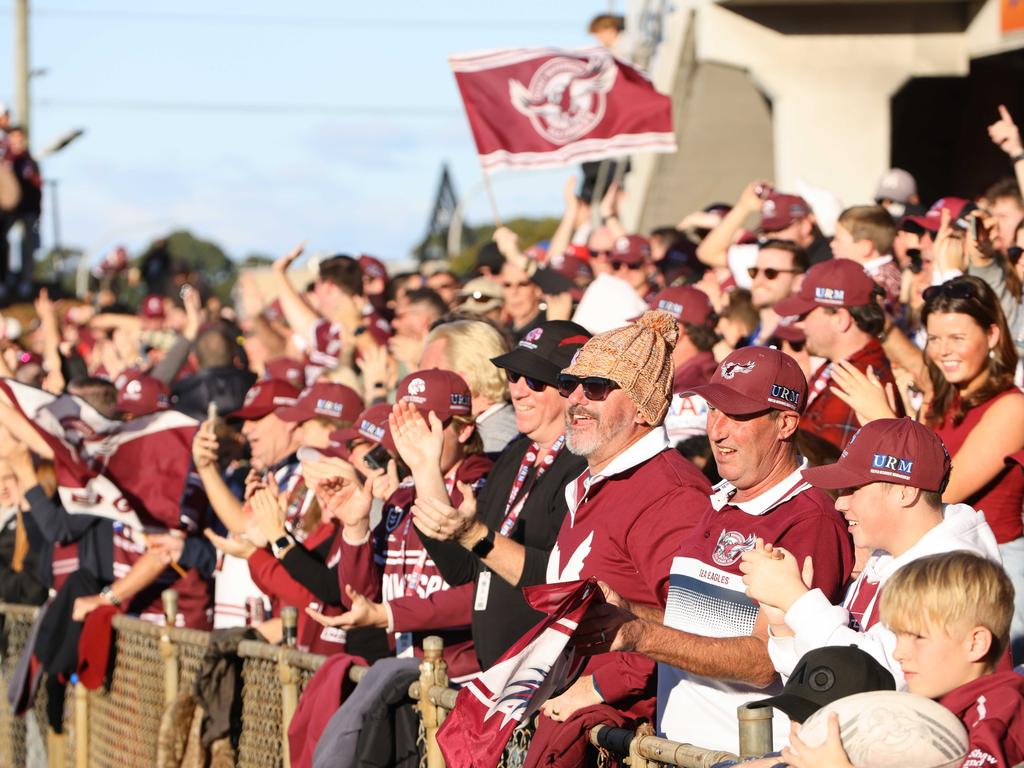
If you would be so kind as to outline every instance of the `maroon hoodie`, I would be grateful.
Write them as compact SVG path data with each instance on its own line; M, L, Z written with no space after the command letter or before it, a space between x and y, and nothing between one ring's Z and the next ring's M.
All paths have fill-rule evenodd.
M956 715L968 730L969 746L962 768L1008 768L1024 761L1024 676L1014 672L995 672L954 689L940 699L940 703Z

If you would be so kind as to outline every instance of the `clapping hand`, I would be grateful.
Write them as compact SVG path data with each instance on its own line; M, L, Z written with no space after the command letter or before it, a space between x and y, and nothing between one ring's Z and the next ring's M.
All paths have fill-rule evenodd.
M486 532L478 522L476 514L476 499L471 485L458 481L457 485L463 497L462 501L457 508L436 499L427 497L417 498L412 507L413 521L419 531L428 537L444 541L458 540L465 546L470 546Z
M257 547L245 538L230 535L226 537L219 535L210 529L205 529L204 534L209 541L213 544L216 549L226 554L241 558L246 559L256 551Z
M879 419L896 418L896 394L891 383L882 384L870 365L865 374L846 360L837 360L832 366L831 379L838 386L830 386L830 391L853 409L861 425Z
M350 609L344 613L336 616L328 616L309 607L304 608L308 616L324 626L337 627L347 631L358 627L386 627L388 623L386 610L383 604L370 601L363 595L357 592L350 586L345 584L345 592L350 602Z
M389 417L389 425L392 438L400 456L405 463L414 473L433 470L440 471L440 462L444 439L444 428L442 422L432 411L428 413L429 425L420 412L408 402L400 402L395 404Z
M754 549L743 553L738 567L744 575L742 581L747 587L746 594L760 603L762 607L767 606L786 612L798 598L809 590L813 581L813 563L810 557L805 558L802 568L793 554L780 547L774 547L757 538Z

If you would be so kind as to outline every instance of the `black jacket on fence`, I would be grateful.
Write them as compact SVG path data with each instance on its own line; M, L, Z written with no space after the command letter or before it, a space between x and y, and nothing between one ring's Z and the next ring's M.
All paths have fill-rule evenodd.
M489 574L489 587L485 608L477 611L475 600L472 624L473 639L481 669L488 669L524 634L545 617L528 606L521 592L521 587L545 583L548 560L567 510L564 487L586 469L586 459L574 455L564 448L532 489L509 538L525 546L526 556L520 581L513 586L495 574ZM527 436L520 436L507 447L495 464L477 502L477 515L491 530L500 531L511 490L523 459L532 442ZM488 570L480 559L457 543L437 541L421 534L424 545L450 585L455 586L476 581L480 592L479 576ZM533 484L535 470L531 470L524 481L524 489Z

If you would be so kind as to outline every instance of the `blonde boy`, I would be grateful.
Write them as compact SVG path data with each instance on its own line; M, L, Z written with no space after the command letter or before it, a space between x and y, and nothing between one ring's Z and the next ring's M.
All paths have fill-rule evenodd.
M933 698L958 716L968 730L970 743L964 766L1013 766L1024 760L1024 676L1012 671L996 671L997 662L1004 657L1008 644L1014 601L1014 589L1002 566L972 553L962 551L922 557L906 564L890 577L880 597L880 619L896 636L895 660L899 661L909 692Z

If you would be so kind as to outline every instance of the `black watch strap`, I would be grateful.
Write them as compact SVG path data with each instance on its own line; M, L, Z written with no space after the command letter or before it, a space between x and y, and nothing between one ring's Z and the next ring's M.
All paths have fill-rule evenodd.
M481 558L486 558L494 547L495 534L494 530L488 529L487 533L474 544L471 550L473 554Z

